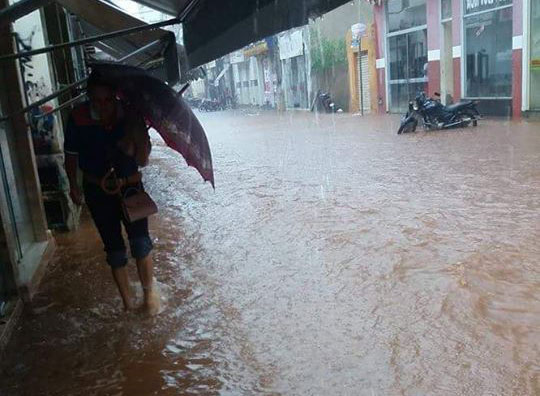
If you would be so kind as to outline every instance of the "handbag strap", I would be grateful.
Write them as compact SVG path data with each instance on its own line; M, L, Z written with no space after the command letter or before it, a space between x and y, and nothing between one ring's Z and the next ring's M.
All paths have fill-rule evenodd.
M142 192L143 190L140 188L133 186L129 186L131 187L126 188L124 192L121 195L124 200L126 198L126 194L130 191L133 190L138 192Z

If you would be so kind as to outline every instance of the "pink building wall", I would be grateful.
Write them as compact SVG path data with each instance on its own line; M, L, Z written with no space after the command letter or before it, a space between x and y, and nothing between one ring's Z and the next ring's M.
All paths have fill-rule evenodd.
M440 24L440 1L428 1L426 2L427 10L427 34L428 56L428 78L427 91L428 95L433 96L435 92L440 92L441 84L440 46L441 25Z
M522 99L522 59L523 55L522 52L523 30L523 1L527 0L513 0L513 40L512 63L513 78L512 79L512 118L517 119L521 119Z
M461 85L461 61L462 29L462 0L452 0L452 28L453 48L458 51L453 56L453 67L454 89L454 101L458 101L462 98Z
M379 94L377 113L380 114L386 113L386 69L385 50L385 38L384 7L380 6L375 6L374 9L375 31L376 47L376 60L384 60L384 67L379 67L383 65L377 65L376 72L377 70L377 80L378 96Z

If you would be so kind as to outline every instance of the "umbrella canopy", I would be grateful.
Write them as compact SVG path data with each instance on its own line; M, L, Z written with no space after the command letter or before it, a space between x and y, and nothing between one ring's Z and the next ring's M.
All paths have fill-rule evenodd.
M211 153L206 135L201 125L187 104L178 96L175 91L160 80L149 75L142 69L132 66L109 63L92 64L92 71L99 73L101 77L115 85L122 99L126 100L133 108L142 113L147 121L162 137L168 146L180 153L185 159L188 165L196 168L205 181L209 181L214 188L214 178Z

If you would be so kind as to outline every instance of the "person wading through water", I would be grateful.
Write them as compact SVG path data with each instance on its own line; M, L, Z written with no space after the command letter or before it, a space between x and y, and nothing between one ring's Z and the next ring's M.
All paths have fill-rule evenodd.
M123 223L128 236L131 255L136 261L138 273L144 292L144 310L152 316L159 312L160 298L153 279L153 265L151 253L153 245L149 235L147 218L130 223L126 219L121 206L121 196L131 187L142 188L141 175L138 168L147 164L151 148L149 137L143 117L133 111L123 107L116 97L115 87L95 73L91 73L86 87L90 101L75 108L70 115L65 135L65 165L70 185L70 196L76 205L82 205L82 195L77 182L77 169L80 168L83 174L83 190L86 203L104 245L109 266L123 301L125 310L133 309L133 304L127 267L128 258L121 224Z

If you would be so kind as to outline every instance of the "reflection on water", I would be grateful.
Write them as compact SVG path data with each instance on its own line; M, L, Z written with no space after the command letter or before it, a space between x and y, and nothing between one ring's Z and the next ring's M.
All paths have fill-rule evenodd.
M195 171L186 169L178 155L156 142L152 164L146 171L147 187L162 209L152 222L157 274L165 301L165 311L155 319L143 319L137 314L123 315L95 234L87 222L77 235L59 235L59 252L34 307L10 347L2 369L2 379L9 394L200 394L259 394L380 395L401 394L474 395L487 394L540 395L540 138L535 124L484 121L479 128L398 136L395 117L314 116L310 114L261 112L248 115L237 113L212 113L201 115L213 147L217 191L201 183Z

